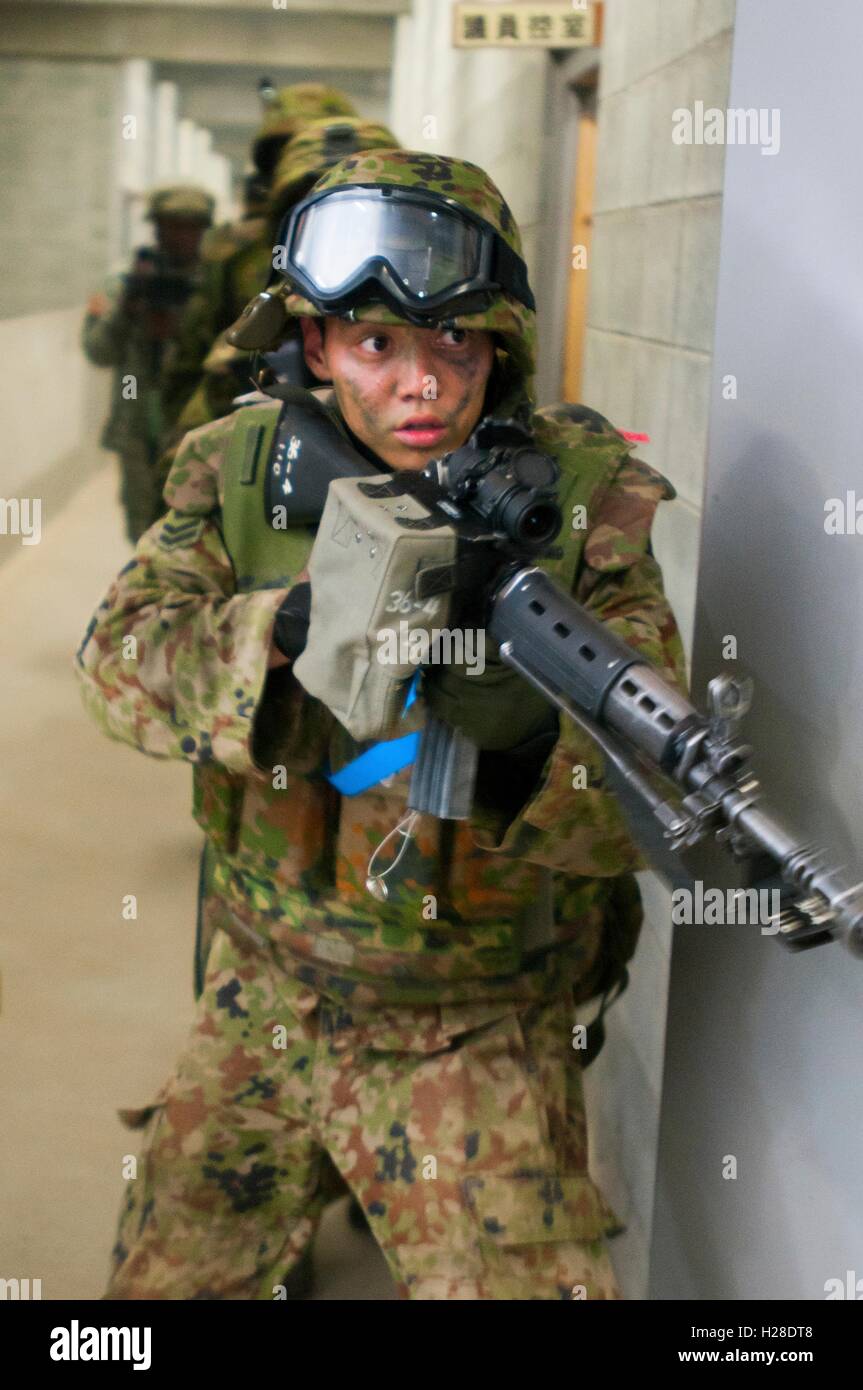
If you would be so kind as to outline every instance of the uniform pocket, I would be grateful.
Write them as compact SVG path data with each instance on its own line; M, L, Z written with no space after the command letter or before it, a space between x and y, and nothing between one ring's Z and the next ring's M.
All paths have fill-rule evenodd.
M467 1204L476 1220L479 1238L502 1248L540 1243L565 1241L590 1242L623 1232L625 1227L587 1174L566 1177L549 1173L526 1176L480 1176L466 1179L462 1185Z
M616 1300L621 1297L604 1239L624 1228L586 1172L562 1177L555 1170L522 1175L479 1177L465 1180L462 1189L476 1225L478 1250L483 1264L482 1297L495 1299Z
M566 1299L613 1300L621 1298L603 1238L623 1228L587 1174L567 1176L538 1172L530 1176L490 1176L465 1178L460 1185L464 1207L461 1221L452 1221L446 1242L401 1242L386 1251L403 1296L427 1300L561 1300Z

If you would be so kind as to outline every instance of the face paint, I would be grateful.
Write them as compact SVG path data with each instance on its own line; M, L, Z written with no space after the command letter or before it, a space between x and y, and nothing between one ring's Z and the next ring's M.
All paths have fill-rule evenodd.
M329 318L320 354L348 428L383 461L392 468L420 470L431 460L464 444L482 414L486 388L494 359L493 335L485 331L351 323Z

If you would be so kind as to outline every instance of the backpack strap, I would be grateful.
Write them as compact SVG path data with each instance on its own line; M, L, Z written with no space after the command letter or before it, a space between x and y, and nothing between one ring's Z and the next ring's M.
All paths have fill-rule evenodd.
M585 1030L586 1042L582 1064L583 1069L591 1065L603 1048L606 1038L604 1015L628 987L630 974L624 965L612 986L603 993L599 1012Z

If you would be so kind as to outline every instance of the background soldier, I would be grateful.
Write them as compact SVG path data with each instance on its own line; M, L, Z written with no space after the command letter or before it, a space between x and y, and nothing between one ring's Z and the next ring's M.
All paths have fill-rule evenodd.
M498 658L478 677L456 667L429 667L398 734L422 727L430 709L470 736L482 751L473 812L466 822L423 817L388 876L385 902L367 893L368 856L404 814L410 768L348 786L365 751L293 672L293 661L328 639L327 613L309 606L307 567L333 577L336 601L363 625L360 596L339 586L340 550L323 528L272 529L263 492L280 456L281 402L264 400L187 436L165 487L171 511L147 535L93 618L77 658L85 704L107 733L153 755L185 758L195 767L195 813L213 848L212 945L195 1024L177 1070L150 1105L123 1117L147 1132L144 1176L127 1187L109 1298L269 1298L309 1247L326 1195L320 1174L331 1160L360 1200L403 1296L428 1299L619 1298L603 1239L621 1225L589 1175L580 1054L573 1047L573 1003L598 995L635 944L642 913L632 870L642 867L592 740L558 715ZM565 534L560 556L539 561L601 620L684 687L683 651L648 541L654 510L671 488L600 415L533 411L534 313L517 227L499 191L476 165L395 149L348 157L322 178L304 225L302 293L284 287L285 318L300 318L309 369L334 389L324 399L331 426L383 472L417 468L464 442L485 412L522 419L561 468L560 506L585 506L588 528ZM338 297L321 248L341 248ZM124 635L138 636L138 662L123 660ZM588 788L573 791L572 765L588 768ZM299 285L294 245L285 274Z
M266 92L264 117L251 149L256 175L252 197L240 219L215 227L202 246L203 274L201 286L186 307L176 343L164 362L162 383L166 428L171 429L200 381L206 359L220 334L236 320L247 303L267 283L272 267L272 239L268 233L267 196L282 150L308 122L322 118L353 117L357 114L350 100L336 88L307 82L274 90L262 84L262 91Z
M218 317L207 322L223 322L223 328L199 364L197 385L186 401L171 433L173 437L159 466L163 485L174 459L177 444L187 432L229 413L235 396L251 389L252 354L229 343L226 332L257 290L262 290L272 276L273 250L284 215L307 193L324 171L352 152L399 146L395 136L384 126L356 117L328 117L307 123L282 150L265 207L258 208L256 242L223 266L221 271L236 281L228 296ZM280 345L279 352L267 361L277 378L300 385L315 385L315 379L305 365L298 329ZM194 314L205 299L203 291L195 300ZM173 369L166 371L166 381L173 377ZM254 277L245 273L254 264ZM229 308L236 311L227 319Z
M159 480L156 470L163 425L159 380L164 349L177 332L181 310L196 284L201 238L212 221L214 199L201 188L178 186L155 191L150 198L146 215L156 223L156 246L137 249L129 274L112 276L104 289L90 297L81 341L88 359L97 365L115 368L110 412L101 439L103 446L119 453L121 471L121 495L128 537L134 543L152 522Z

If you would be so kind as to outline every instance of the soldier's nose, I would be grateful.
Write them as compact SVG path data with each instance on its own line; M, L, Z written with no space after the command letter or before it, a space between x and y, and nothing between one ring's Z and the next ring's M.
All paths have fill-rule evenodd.
M433 354L424 350L415 350L404 363L400 378L400 389L403 396L433 400L438 396L438 383Z

